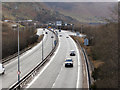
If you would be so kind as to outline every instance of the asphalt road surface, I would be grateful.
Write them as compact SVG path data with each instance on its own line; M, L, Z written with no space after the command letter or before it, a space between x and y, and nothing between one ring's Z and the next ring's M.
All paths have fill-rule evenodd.
M44 67L39 73L32 81L32 82L29 83L26 88L82 88L82 81L83 83L82 76L82 67L81 58L79 52L75 43L69 36L69 34L73 34L74 36L74 34L70 32L63 31L58 33L60 34L58 35L62 35L62 37L59 37L59 45L54 55L51 59ZM66 58L72 58L73 60L73 66L74 64L73 68L65 68L64 63L64 62ZM70 55L70 50L75 50L76 56L70 56L69 53ZM65 37L69 37L69 38L67 38Z
M42 51L42 44L40 43L38 44L34 47L28 51L24 53L21 55L20 56L20 67L21 75L19 76L23 77L25 75L35 67L38 63L42 61L42 53L41 55ZM13 61L5 65L5 70L6 70L4 75L0 76L0 79L2 76L2 88L8 88L12 85L17 82L17 69L18 65L17 67L18 63L17 58L12 59L14 60L10 60ZM43 32L44 33L45 33L45 31L49 32L47 33L49 34L44 34L44 35L43 41L44 43L43 42L44 50L44 58L49 54L52 49L52 41L51 36L54 35L53 33L47 30L46 30L44 31ZM42 32L43 29L38 29L38 30L37 34L40 35L42 34ZM54 37L53 40L54 42Z

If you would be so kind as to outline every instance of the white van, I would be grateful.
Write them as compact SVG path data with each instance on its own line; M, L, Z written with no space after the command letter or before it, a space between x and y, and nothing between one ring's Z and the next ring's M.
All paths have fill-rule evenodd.
M5 73L5 69L3 65L0 63L0 75Z

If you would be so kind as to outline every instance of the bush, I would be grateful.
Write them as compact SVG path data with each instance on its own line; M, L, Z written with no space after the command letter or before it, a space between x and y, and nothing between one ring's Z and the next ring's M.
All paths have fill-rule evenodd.
M10 26L9 24L3 23L2 26L2 58L8 57L8 56L13 54L17 52L18 50L18 35L17 37L18 33L17 30L13 30ZM20 28L20 51L24 49L30 45L35 43L36 42L37 42L39 36L34 33L35 31L31 26L31 28L27 29L29 28L23 29Z
M95 85L96 83L97 88L117 88L118 86L118 24L113 23L109 23L111 24L98 26L92 27L86 27L84 28L84 32L87 36L88 38L92 38L92 43L93 43L91 47L91 55L92 59L98 61L96 60L101 60L99 61L104 62L104 64L93 71L92 75L95 80L96 80L96 81Z
M97 87L95 83L93 83L90 87L91 90L97 90Z
M92 73L92 76L94 80L97 80L99 76L98 77L98 73L99 71L96 67Z

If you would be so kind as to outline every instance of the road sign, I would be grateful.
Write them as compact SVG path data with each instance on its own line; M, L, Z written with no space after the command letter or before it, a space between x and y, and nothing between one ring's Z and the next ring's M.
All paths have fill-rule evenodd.
M32 22L34 20L27 20L28 22Z
M62 21L56 21L56 25L58 26L62 26Z
M56 47L56 40L54 40L54 44Z
M52 27L47 27L50 29Z
M81 34L78 32L76 32L76 36L79 36Z
M89 45L89 41L86 37L84 40L84 45L87 46Z

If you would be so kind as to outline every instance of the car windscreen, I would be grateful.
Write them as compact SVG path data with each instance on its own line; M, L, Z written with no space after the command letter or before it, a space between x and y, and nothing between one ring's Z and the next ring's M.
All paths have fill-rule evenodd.
M65 61L67 62L71 62L73 60L70 59L68 60Z

